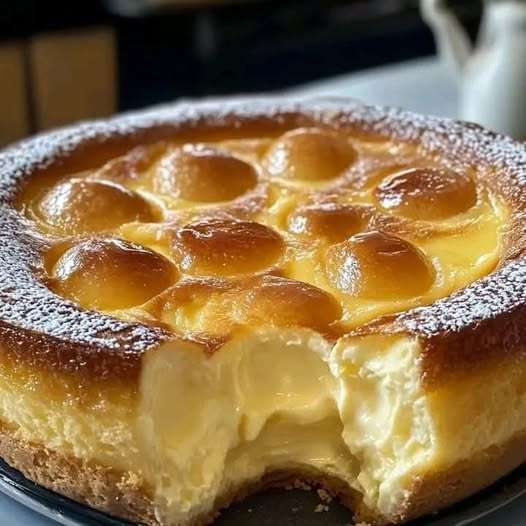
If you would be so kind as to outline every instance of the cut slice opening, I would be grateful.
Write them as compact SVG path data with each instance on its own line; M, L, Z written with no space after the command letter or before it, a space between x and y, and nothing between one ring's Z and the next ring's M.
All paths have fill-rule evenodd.
M354 339L342 340L334 348L322 337L309 330L266 330L238 334L217 353L208 355L192 344L165 344L146 357L143 371L139 434L146 460L147 477L155 488L159 517L170 524L207 515L218 505L273 473L306 474L323 484L324 480L339 480L347 498L378 517L387 517L400 507L408 487L408 476L415 467L424 462L432 447L431 424L420 384L417 341L406 338L369 338L366 342Z

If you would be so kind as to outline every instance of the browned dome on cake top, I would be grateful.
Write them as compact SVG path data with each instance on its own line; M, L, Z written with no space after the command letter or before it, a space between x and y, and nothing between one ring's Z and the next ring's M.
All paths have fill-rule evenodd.
M417 248L403 239L376 231L372 231L355 235L348 240L330 248L327 255L326 271L330 282L337 288L348 294L365 296L370 298L383 299L417 296L428 290L435 278L435 271L422 252Z
M257 182L257 174L253 167L242 160L223 151L208 147L187 145L182 148L178 148L161 160L153 175L153 190L158 193L187 200L201 202L211 202L231 200L240 196L255 186Z
M356 157L356 153L352 145L339 135L315 128L301 128L286 133L274 143L263 160L263 165L271 175L285 178L309 181L314 181L330 179L340 176L344 170L349 167Z
M466 211L476 203L477 195L475 183L468 175L461 173L455 173L448 169L419 168L400 170L385 178L378 186L375 193L378 203L385 209L411 218L432 220L447 218Z
M364 207L346 204L328 202L319 204L309 204L300 206L288 217L288 228L293 233L325 238L332 243L343 241L347 238L363 229L368 215L368 210Z
M270 324L278 326L297 326L306 327L326 332L331 324L339 319L341 315L341 307L331 295L320 289L306 283L277 276L268 275L257 279L240 295L241 309L240 317L250 324Z
M148 222L156 219L152 208L149 203L136 193L120 185L111 182L73 178L58 184L49 190L38 203L37 214L46 224L57 230L60 234L71 235L82 233L98 232L113 229L125 223L136 221Z
M52 288L61 294L78 302L84 307L105 310L122 309L142 304L168 287L177 279L177 271L170 262L160 255L143 247L118 239L91 238L80 242L65 251L55 264L52 271Z
M256 222L216 219L209 219L186 225L175 233L173 241L173 249L180 266L185 271L191 274L202 274L233 275L240 273L253 272L267 268L278 260L283 251L283 241L280 235L272 229Z
M182 280L151 302L146 309L156 317L171 326L185 318L187 327L193 327L192 318L197 304L199 308L199 329L212 336L227 337L238 328L243 327L249 328L255 325L266 325L280 327L300 327L314 329L328 335L333 335L331 325L341 317L342 309L334 297L323 290L303 282L272 274L265 274L254 277L243 278L238 281L205 277L193 278Z

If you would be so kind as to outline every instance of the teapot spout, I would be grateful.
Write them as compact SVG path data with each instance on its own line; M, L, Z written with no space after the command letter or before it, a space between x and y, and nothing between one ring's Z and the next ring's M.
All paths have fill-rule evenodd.
M421 0L420 5L422 17L430 27L436 39L438 54L451 71L458 76L462 73L467 62L471 54L472 46L469 36L457 18L444 4L444 0Z

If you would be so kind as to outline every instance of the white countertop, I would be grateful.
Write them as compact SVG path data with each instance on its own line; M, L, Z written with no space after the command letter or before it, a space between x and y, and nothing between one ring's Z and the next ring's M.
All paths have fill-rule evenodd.
M446 117L455 117L457 106L457 90L455 80L438 60L433 57L428 57L397 64L389 65L309 83L290 90L291 93L310 95L333 95L353 97L369 104L396 106L422 113L426 113Z

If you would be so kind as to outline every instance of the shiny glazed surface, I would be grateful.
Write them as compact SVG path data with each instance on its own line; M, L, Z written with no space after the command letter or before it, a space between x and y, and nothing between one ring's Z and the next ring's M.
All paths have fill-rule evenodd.
M30 180L19 205L49 241L44 256L47 275L45 282L53 291L88 308L110 313L122 319L160 325L178 334L226 338L235 329L249 325L297 326L312 328L336 337L379 316L429 304L491 272L499 262L502 233L508 213L504 203L479 181L475 167L451 167L441 159L422 154L417 145L368 139L320 127L297 128L268 136L185 143L167 141L138 147L89 171Z

